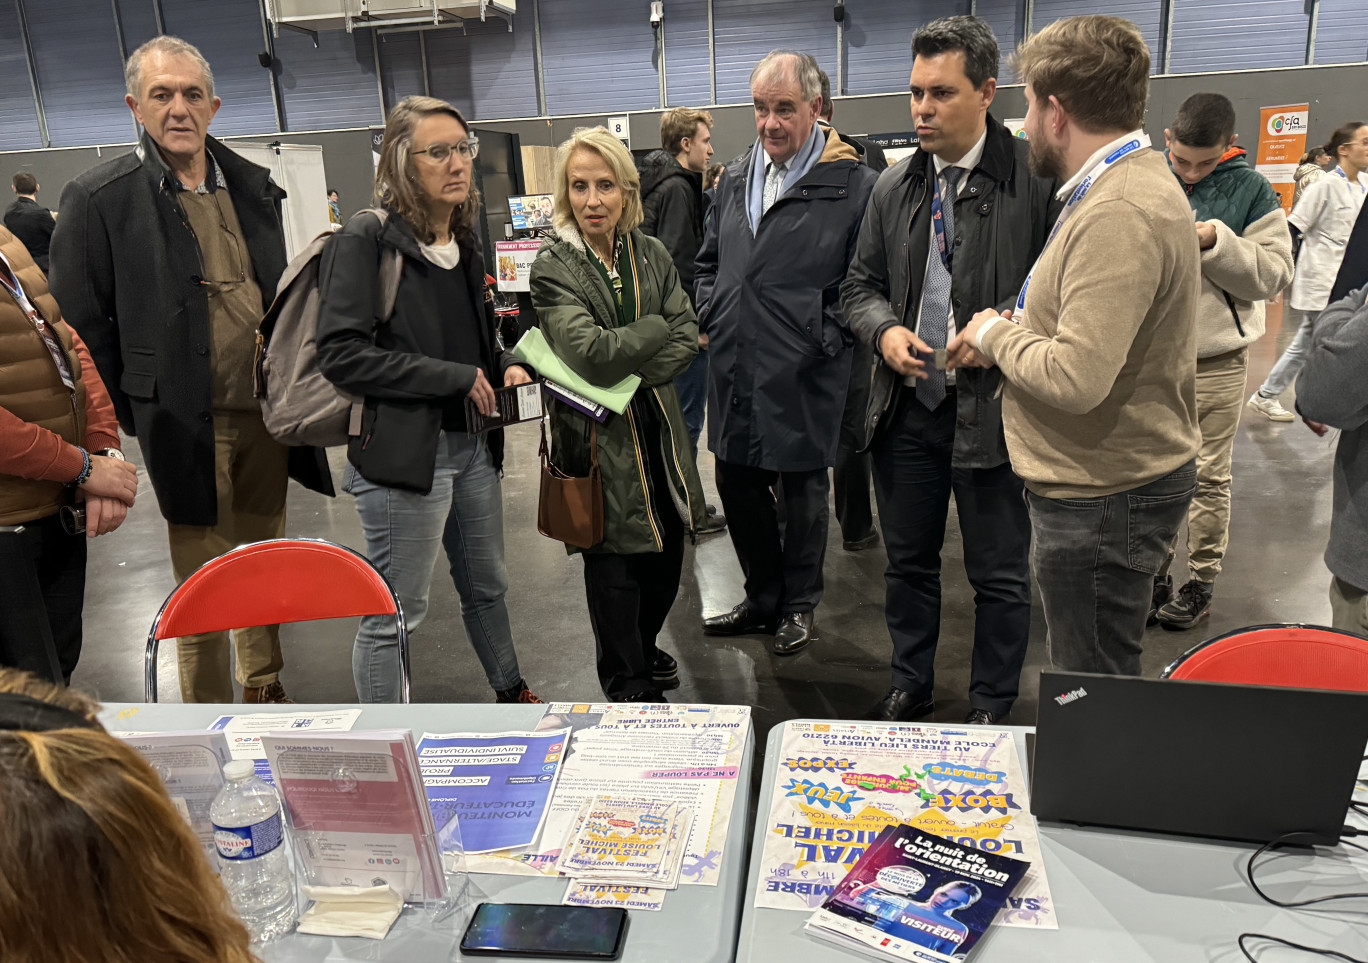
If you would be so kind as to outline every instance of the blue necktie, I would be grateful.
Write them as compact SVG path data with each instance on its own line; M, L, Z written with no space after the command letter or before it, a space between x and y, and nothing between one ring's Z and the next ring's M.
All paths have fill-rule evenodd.
M951 294L952 276L940 255L937 244L933 241L929 251L925 285L918 320L918 336L933 350L946 348ZM947 252L953 252L954 232L953 213L958 180L964 169L952 166L941 172L947 185L940 202L943 231ZM929 377L916 383L916 397L927 408L934 411L945 399L947 394L945 372L928 365L925 369Z

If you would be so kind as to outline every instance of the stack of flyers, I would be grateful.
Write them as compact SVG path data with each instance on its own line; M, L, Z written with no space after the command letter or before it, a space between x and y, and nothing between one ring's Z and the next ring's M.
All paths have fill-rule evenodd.
M664 800L626 800L599 795L584 804L576 818L556 865L558 873L586 882L616 883L670 890L678 888L684 848L693 822L693 810L676 802Z

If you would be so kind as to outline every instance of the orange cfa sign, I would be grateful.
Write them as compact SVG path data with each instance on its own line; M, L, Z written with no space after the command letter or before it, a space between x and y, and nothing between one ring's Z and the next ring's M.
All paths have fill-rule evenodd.
M1309 104L1297 104L1262 108L1256 165L1256 169L1270 181L1280 200L1285 212L1290 214L1294 193L1296 168L1305 149L1309 118Z

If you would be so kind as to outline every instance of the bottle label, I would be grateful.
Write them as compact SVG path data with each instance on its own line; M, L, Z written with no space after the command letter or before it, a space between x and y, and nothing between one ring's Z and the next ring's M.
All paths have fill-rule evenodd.
M275 850L281 844L283 837L282 814L278 811L267 819L254 825L239 827L223 827L213 823L215 846L220 857L229 860L247 860L263 856Z

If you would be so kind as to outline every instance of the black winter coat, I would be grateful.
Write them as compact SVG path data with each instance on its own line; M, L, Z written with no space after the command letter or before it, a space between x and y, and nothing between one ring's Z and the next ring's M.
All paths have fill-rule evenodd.
M19 197L5 210L4 225L26 247L36 264L46 273L50 267L49 254L51 237L55 229L55 224L51 211L27 197Z
M955 203L951 301L958 331L964 329L979 310L1012 308L1027 274L1040 253L1062 206L1055 196L1059 183L1031 175L1027 163L1027 145L989 115L987 136L980 162L961 185ZM865 428L864 446L877 442L879 424L891 412L904 385L902 377L883 363L876 346L883 331L899 323L915 330L927 262L930 255L932 155L919 150L884 173L876 185L849 272L842 288L842 305L852 332L877 350ZM1001 370L963 367L956 372L956 429L952 460L955 468L992 468L1008 462L1001 412Z
M383 226L375 215L358 213L327 244L320 260L317 346L320 371L344 392L365 398L361 432L348 443L348 459L372 483L425 493L431 491L445 403L463 402L477 378L477 367L446 360L444 326L461 320L478 324L482 364L494 388L502 387L504 369L516 361L502 351L491 300L485 296L485 272L479 246L472 236L457 240L471 302L460 307L444 303L428 277L443 269L426 260L408 222L393 212ZM393 313L385 323L379 320L381 251L395 248L403 254L403 267ZM497 428L486 435L496 469L502 469L503 435Z
M754 146L729 165L718 186L698 260L697 302L701 333L709 336L708 448L719 458L730 463L780 471L809 471L833 466L849 379L853 338L840 313L839 288L855 249L855 242L877 174L859 162L855 149L830 133L820 162L776 200L753 234L748 217L748 180Z
M171 523L204 526L218 523L208 295L198 276L202 273L198 247L175 192L163 185L165 171L151 139L145 133L137 150L98 165L67 184L61 196L60 217L52 239L50 285L69 324L80 332L110 393L124 433L137 436L162 515ZM273 299L286 259L280 204L286 193L271 181L268 170L245 160L210 137L206 141L231 195L263 299L262 314ZM289 475L315 491L335 494L323 449L299 447L289 450Z
M685 169L675 158L662 149L647 156L640 171L643 212L642 232L660 240L670 254L683 287L692 303L696 303L695 261L703 240L703 218L702 175Z

